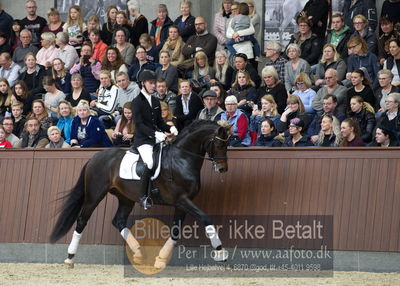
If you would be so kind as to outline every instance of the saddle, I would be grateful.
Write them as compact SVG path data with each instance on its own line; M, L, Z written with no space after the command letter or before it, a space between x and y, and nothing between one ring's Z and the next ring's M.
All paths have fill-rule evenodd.
M144 163L137 149L136 148L132 148L128 150L121 161L119 172L119 176L123 179L130 180L140 180L145 168ZM159 176L161 167L161 160L162 154L163 144L156 144L153 149L153 161L154 163L152 171L153 174L151 178L152 181L156 179Z

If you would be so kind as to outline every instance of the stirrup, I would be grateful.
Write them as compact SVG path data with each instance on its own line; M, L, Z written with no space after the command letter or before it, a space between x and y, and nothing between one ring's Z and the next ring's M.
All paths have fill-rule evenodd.
M153 205L153 199L152 201L151 197L145 195L141 198L140 199L140 204L144 209L145 210L150 209Z

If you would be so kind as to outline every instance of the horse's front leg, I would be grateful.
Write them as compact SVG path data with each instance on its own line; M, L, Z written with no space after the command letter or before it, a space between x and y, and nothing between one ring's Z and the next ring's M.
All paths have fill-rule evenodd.
M175 246L177 241L180 236L181 227L183 223L185 216L185 212L177 208L175 208L173 221L171 237L168 238L164 245L161 249L158 256L156 258L154 266L155 268L164 269L166 266L169 258L172 254L174 247Z
M213 255L213 259L218 262L226 261L228 257L228 250L223 249L221 240L218 235L218 232L215 227L210 218L201 210L186 196L182 196L177 202L177 206L193 216L195 219L199 220L204 224L207 235L210 240L211 244L215 251L215 255Z

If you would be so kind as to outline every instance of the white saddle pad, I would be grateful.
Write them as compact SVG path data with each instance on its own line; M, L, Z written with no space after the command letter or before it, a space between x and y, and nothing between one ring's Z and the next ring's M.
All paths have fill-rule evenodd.
M119 175L122 179L133 180L140 180L139 176L136 172L136 167L139 160L140 156L139 154L135 154L129 151L127 151L124 156L121 162L119 171ZM158 165L156 170L150 180L154 180L159 176L161 167L161 158L163 145L161 145L158 160Z

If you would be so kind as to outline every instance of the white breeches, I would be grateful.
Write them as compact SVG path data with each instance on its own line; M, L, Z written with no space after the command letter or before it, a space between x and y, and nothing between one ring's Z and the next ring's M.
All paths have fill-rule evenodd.
M143 161L147 166L150 169L154 168L153 167L153 146L149 144L145 144L138 147L137 148Z

